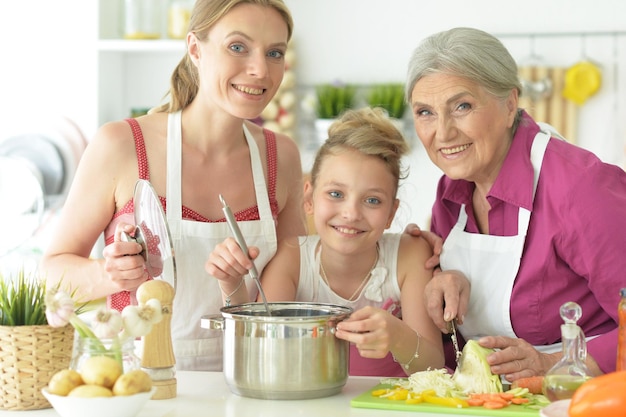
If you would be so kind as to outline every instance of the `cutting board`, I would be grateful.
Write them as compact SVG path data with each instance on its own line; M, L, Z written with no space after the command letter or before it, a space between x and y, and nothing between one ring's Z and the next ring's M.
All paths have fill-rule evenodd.
M351 400L351 406L357 408L365 408L391 410L397 410L439 414L446 414L476 416L483 416L487 417L491 416L504 417L539 417L539 411L525 407L521 405L510 405L502 409L492 410L481 407L453 408L429 403L408 404L401 400L390 400L386 398L380 398L372 395L371 392L378 389L391 388L392 386L388 384L379 384L368 391L358 396Z

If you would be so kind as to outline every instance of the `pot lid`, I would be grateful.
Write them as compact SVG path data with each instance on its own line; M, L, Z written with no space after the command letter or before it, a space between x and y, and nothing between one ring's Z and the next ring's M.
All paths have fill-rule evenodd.
M149 181L141 179L135 184L134 199L134 216L136 227L133 236L125 235L126 240L133 240L140 244L143 249L141 253L145 260L147 272L152 278L166 280L175 290L177 281L174 250L168 225L160 200Z
M587 99L595 94L599 90L601 83L601 72L598 66L588 61L583 61L576 64L567 70L565 76L565 86L562 93L563 97L572 101L581 106Z

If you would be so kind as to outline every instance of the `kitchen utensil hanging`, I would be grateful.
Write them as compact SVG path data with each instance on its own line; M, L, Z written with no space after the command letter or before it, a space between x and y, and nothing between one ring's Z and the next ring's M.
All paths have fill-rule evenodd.
M579 105L583 105L587 100L598 92L601 86L602 80L602 74L600 66L588 57L586 53L585 36L583 35L581 40L582 48L582 59L577 63L571 66L565 73L565 84L562 93L563 97Z
M526 106L522 107L529 107L533 104L547 98L552 94L553 88L552 81L548 75L548 70L547 65L543 57L537 54L535 50L535 39L532 35L530 38L530 55L520 63L519 68L520 82L522 86L522 97L531 102Z

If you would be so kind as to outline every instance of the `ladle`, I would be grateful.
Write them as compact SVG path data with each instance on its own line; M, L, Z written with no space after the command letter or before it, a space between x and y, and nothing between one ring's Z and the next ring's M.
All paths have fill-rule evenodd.
M222 195L220 193L219 198L223 206L223 211L228 224L238 244L244 253L248 256L248 247L230 208L227 204ZM271 316L271 312L265 295L260 283L258 272L253 261L251 270L249 272L250 276L253 278L261 296L268 316Z

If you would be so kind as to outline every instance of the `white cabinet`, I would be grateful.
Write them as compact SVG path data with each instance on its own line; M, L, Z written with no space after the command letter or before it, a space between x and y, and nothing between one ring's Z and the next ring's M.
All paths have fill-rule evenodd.
M123 0L99 0L98 57L98 79L97 114L98 126L109 121L122 119L130 116L132 108L148 108L160 104L168 91L170 75L184 54L186 48L185 41L167 39L165 32L166 14L166 0L153 0L160 4L163 17L163 30L161 40L126 40L122 38L123 10Z

